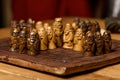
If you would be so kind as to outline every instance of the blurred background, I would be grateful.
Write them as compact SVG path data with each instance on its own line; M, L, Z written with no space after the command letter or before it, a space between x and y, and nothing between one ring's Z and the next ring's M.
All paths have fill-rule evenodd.
M99 18L112 17L116 17L120 16L120 0L0 0L0 27L4 27L9 26L11 20L18 20L23 19L27 20L28 18L32 18L37 21L39 20L54 19L56 17L71 17L69 16L76 17L82 17Z

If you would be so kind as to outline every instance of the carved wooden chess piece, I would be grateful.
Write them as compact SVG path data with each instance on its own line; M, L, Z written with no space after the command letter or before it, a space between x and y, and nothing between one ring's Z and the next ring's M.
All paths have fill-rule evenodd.
M78 51L83 51L84 42L84 38L83 34L82 29L78 28L75 33L74 38L74 45L73 50Z
M38 35L35 31L32 31L28 34L30 34L30 36L27 40L27 54L30 55L35 55L39 53L39 43L40 45Z
M40 50L47 50L48 48L48 39L47 34L44 28L45 27L40 27L38 31L39 38L40 42Z
M17 28L13 28L12 32L13 31L11 34L10 41L11 39L10 46L10 51L14 51L12 52L17 51L18 47L18 42L19 32Z
M112 44L111 33L110 31L106 30L103 34L104 46L104 53L110 53L111 51Z
M54 23L53 24L53 29L55 34L56 42L56 46L58 47L62 47L63 42L62 37L63 39L63 29L62 18L56 18Z
M51 49L55 49L56 47L56 41L54 32L51 26L48 26L47 29L48 41L48 48Z
M83 56L94 56L95 46L94 37L91 31L88 31L86 34L84 44L84 51Z
M98 55L102 55L103 53L103 45L104 47L103 37L102 37L100 32L99 31L95 32L95 36L94 34L95 38L95 46L96 44L95 49L95 54Z
M64 31L63 37L63 41L64 45L63 43L63 48L73 49L73 43L74 33L72 27L69 23L67 23Z
M21 32L20 30L19 43L19 53L23 54L24 53L26 52L27 46L27 38L26 35L27 37L26 32L25 28L26 30L25 26Z

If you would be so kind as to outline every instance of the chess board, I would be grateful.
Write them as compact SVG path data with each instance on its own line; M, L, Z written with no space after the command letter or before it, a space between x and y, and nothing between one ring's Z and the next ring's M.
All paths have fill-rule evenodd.
M112 52L110 53L98 56L88 57L84 57L82 56L83 52L75 51L68 49L59 48L51 50L42 51L41 50L39 54L35 56L31 56L24 54L20 54L16 52L10 52L9 49L9 38L5 38L0 40L0 61L24 67L29 68L35 70L51 73L58 75L68 75L76 73L99 68L110 65L115 63L120 62L120 41L116 40L112 40Z

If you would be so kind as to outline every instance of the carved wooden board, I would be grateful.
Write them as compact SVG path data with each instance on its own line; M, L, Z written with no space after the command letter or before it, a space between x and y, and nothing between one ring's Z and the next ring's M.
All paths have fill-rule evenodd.
M25 54L19 54L17 53L9 52L9 39L7 38L5 39L0 40L0 61L9 63L17 65L24 67L25 67L37 70L51 73L59 75L67 75L75 73L84 71L98 68L109 65L115 63L120 62L120 41L114 40L113 41L113 47L112 45L113 52L99 56L89 57L82 57L82 52L79 52L67 49L59 48L53 50L41 51L40 50L40 54L35 56L29 56Z

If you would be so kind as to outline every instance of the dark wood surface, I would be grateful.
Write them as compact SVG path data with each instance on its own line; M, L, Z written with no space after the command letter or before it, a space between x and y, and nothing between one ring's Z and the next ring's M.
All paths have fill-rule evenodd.
M24 67L25 67L41 71L49 72L54 74L61 75L67 75L75 73L98 68L109 65L115 63L120 62L120 41L118 40L113 40L112 52L108 54L105 54L100 56L88 57L84 57L82 56L82 52L75 51L67 49L59 48L52 50L40 51L40 54L35 56L29 56L25 54L19 54L14 52L10 52L9 49L9 39L7 38L0 40L0 61L1 61L17 65Z

